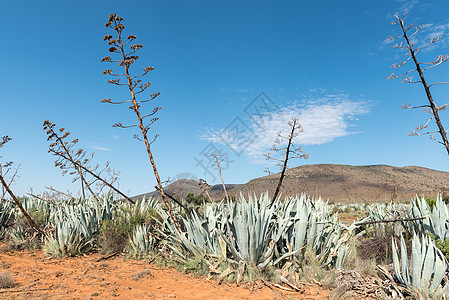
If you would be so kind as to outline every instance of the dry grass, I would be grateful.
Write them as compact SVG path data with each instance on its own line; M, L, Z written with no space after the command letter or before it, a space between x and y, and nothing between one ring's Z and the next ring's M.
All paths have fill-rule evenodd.
M153 276L150 269L145 269L143 270L138 272L134 274L133 274L132 278L137 281L142 278L148 276L153 277Z
M335 283L336 275L335 270L329 270L323 267L318 260L314 251L309 248L307 248L304 254L304 261L299 271L299 276L301 280L307 282L314 283L318 282L328 288L331 289L335 287Z
M398 237L394 233L394 228L390 225L386 225L382 228L378 227L374 227L369 230L365 236L357 238L355 246L356 246L357 256L362 260L373 260L377 264L387 264L391 263L392 259L392 247L391 243L392 237L399 243L400 241ZM408 249L411 249L411 240L405 233L405 241Z
M6 288L10 288L14 287L15 284L13 279L11 275L12 274L6 273L0 273L0 288L2 289Z
M384 250L383 244L378 245L374 242L372 243L365 242L370 239L364 238L360 238L357 240L353 240L350 245L349 253L346 258L343 267L347 270L357 270L360 274L370 276L377 276L376 268L377 264L384 260ZM369 252L370 246L372 251Z

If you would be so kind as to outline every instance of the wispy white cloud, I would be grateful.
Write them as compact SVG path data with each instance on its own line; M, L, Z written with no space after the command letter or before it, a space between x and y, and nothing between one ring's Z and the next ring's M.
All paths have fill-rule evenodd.
M399 0L402 4L395 13L395 15L401 16L405 13L410 13L410 11L420 2L417 0Z
M208 128L202 139L226 146L237 153L245 152L256 163L263 161L263 154L267 152L273 144L276 137L279 132L287 133L289 130L288 122L294 117L298 118L301 125L305 131L298 135L294 141L298 145L315 145L329 143L340 137L347 136L356 133L349 129L357 119L358 116L368 113L370 108L368 101L355 101L350 99L348 95L342 94L329 94L319 98L310 99L305 103L299 103L291 105L287 107L281 107L277 111L255 117L248 121L237 118L228 126L224 129L214 129Z
M420 29L418 33L410 38L411 43L415 46L413 48L422 47L428 44L432 39L436 37L441 37L437 42L430 46L422 49L421 51L428 52L436 48L440 49L449 47L449 23L441 23L437 24L431 23L426 24L422 24ZM397 39L391 40L388 38L379 44L379 48L382 50L386 47L392 47L396 44L405 43L405 42L401 36ZM419 24L415 24L414 28L410 29L409 36L413 34L417 28ZM412 24L406 20L406 21L407 26ZM398 37L400 31L398 29Z
M449 46L449 23L445 24L424 24L421 30L420 35L412 39L412 43L418 46L422 46L428 43L432 38L438 36L442 36L438 47L445 47ZM409 14L413 10L417 9L421 11L425 10L433 5L430 3L422 3L418 0L398 0L398 2L402 3L398 9L394 14L402 17L403 14ZM381 45L383 46L387 45L391 43L390 41L386 41ZM425 49L428 50L434 48L434 46Z
M396 2L402 3L399 7L393 14L389 13L387 15L387 19L391 21L392 22L397 21L396 16L401 17L405 14L409 14L412 10L419 2L419 0L397 0ZM385 40L379 43L379 48L382 50L387 47L390 47L394 45L397 41L386 38ZM394 36L394 34L391 35Z
M421 46L429 43L431 39L437 37L441 37L439 41L435 44L425 49L429 50L436 47L441 48L449 46L449 23L443 24L430 24L424 24L421 30L421 34L420 41L414 41L417 45Z
M105 151L112 151L112 149L104 147L96 146L91 147L96 150Z

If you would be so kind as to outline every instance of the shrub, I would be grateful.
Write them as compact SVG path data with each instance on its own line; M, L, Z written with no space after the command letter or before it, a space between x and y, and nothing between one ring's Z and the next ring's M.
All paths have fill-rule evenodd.
M208 198L201 194L197 195L192 194L194 193L190 193L186 196L185 201L189 204L191 204L195 206L199 206L203 204L203 202L208 202Z
M425 197L425 199L429 206L432 211L436 203L436 200L432 198L428 197Z
M128 243L130 237L135 228L142 225L148 226L150 230L157 224L157 220L161 219L155 209L151 208L141 209L139 205L133 206L123 206L118 210L115 213L112 220L105 220L101 222L100 230L97 243L102 252L107 253L119 252L123 251Z
M14 286L14 281L12 277L9 273L0 273L0 288L2 289L6 288L10 288Z
M447 260L448 258L449 260L449 238L445 238L443 242L441 239L437 239L435 242L436 245L438 249L440 249L442 253L443 253Z
M99 235L97 239L97 244L103 253L110 253L119 252L123 251L126 246L128 242L129 232L125 231L122 226L115 221L111 220L102 221Z
M369 238L361 237L356 240L354 239L350 242L350 246L347 257L342 267L347 270L356 270L365 275L374 276L376 275L376 265L389 261L386 257L391 257L391 249L389 254L387 250L391 248L391 241L376 236L375 237Z

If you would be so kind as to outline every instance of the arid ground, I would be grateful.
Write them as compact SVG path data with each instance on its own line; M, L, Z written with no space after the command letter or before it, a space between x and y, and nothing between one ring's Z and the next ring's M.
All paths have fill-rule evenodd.
M16 250L0 253L0 273L10 273L15 282L15 287L7 289L0 289L0 299L168 299L172 298L181 299L329 299L328 291L320 286L309 284L299 287L301 291L297 292L286 291L267 283L258 282L252 285L243 284L239 286L225 283L220 284L215 280L190 274L186 274L170 268L160 267L143 260L127 259L119 255L105 260L99 253L81 257L57 259L50 259L45 257L43 251Z

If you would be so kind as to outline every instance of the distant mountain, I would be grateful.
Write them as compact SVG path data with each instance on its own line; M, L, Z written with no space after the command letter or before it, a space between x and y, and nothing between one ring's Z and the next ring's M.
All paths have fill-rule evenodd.
M288 196L303 193L313 197L321 196L322 199L338 202L361 202L408 201L416 195L423 195L435 197L438 193L449 194L449 172L438 171L416 166L396 167L385 165L353 166L348 165L316 164L314 165L305 165L287 170L281 191L284 196ZM231 196L237 196L241 193L245 196L249 193L259 195L264 192L268 191L269 195L273 195L279 178L279 173L254 179L244 184L227 185L227 190ZM197 181L183 179L177 181L166 188L169 193L184 197L189 193L199 194L202 192ZM212 198L218 198L225 197L221 185L214 185L209 192ZM144 195L158 196L158 191Z
M201 194L202 192L199 182L193 180L187 179L180 179L170 184L164 188L164 191L176 198L184 198L190 193L197 195ZM210 187L208 191L209 195L214 199L218 199L222 194L224 195L222 184L218 185L218 184ZM156 191L142 194L132 197L132 198L137 199L144 197L160 197L160 192ZM232 184L226 184L226 188L229 192L237 186L240 185Z

